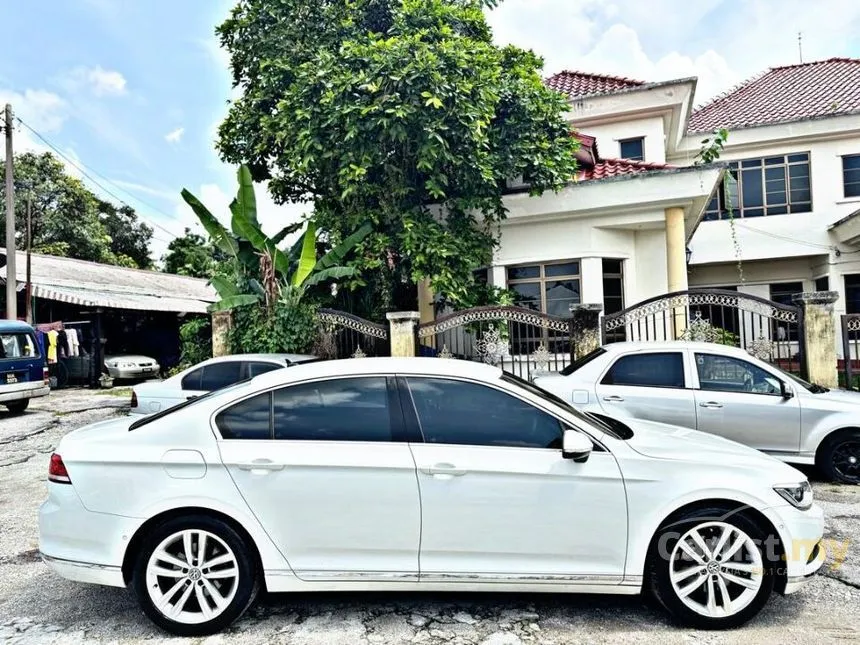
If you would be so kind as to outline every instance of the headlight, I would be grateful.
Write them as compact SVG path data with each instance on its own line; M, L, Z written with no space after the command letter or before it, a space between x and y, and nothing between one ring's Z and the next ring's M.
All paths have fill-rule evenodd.
M810 508L813 502L813 491L811 486L807 480L799 484L790 486L775 486L774 489L778 494L795 507L804 510Z

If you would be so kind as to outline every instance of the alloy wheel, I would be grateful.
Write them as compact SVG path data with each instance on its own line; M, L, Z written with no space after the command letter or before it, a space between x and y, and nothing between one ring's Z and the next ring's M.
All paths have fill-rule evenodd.
M838 476L842 481L858 483L860 480L860 440L850 439L840 443L834 447L832 455L832 461L833 469Z
M221 538L205 530L188 529L172 534L161 542L151 554L146 567L146 589L155 608L167 618L183 624L199 624L216 618L229 607L237 591L239 579L239 567L235 554Z
M753 539L742 530L729 523L715 521L700 524L686 532L675 545L670 561L670 581L676 595L684 605L698 614L710 618L721 618L735 615L753 602L762 586L765 574L761 553Z

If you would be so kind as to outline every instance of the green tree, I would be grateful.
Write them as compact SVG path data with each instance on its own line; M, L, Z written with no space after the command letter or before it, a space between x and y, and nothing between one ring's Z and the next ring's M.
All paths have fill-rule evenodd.
M230 55L235 85L242 91L219 130L218 150L226 161L249 164L255 180L267 180L276 200L315 201L314 225L337 242L370 219L374 228L351 262L359 271L352 286L383 280L368 286L388 300L379 306L414 306L414 302L392 302L398 285L428 278L434 290L456 304L474 299L473 269L489 262L498 239L498 223L507 215L502 198L509 179L525 177L533 194L565 186L575 174L575 141L564 118L568 106L563 96L545 87L540 78L542 60L532 52L494 45L484 12L490 0L241 0L217 32Z
M201 278L210 278L215 274L219 260L225 259L221 253L203 236L196 234L186 227L184 235L171 241L167 248L167 252L162 259L165 272Z
M133 267L144 268L151 266L148 248L153 232L150 227L139 221L134 210L126 206L119 208L99 198L78 179L67 174L62 163L51 154L23 153L15 156L15 206L18 249L25 248L27 201L31 202L32 248L36 252ZM5 204L5 185L0 185L0 204ZM0 226L5 227L5 211L0 211ZM5 172L5 161L0 167L0 172Z

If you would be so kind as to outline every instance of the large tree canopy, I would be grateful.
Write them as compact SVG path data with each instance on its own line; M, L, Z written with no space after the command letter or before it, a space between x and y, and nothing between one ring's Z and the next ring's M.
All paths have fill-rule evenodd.
M219 253L217 248L201 235L197 234L186 228L184 235L171 241L163 258L163 267L166 272L200 278L210 278L215 274L219 260L225 260L224 253Z
M539 73L543 62L531 52L494 45L484 13L485 0L241 0L218 30L223 46L230 52L234 81L242 91L219 130L219 150L226 161L249 164L256 180L267 180L276 200L314 200L313 223L333 237L342 239L368 219L375 227L356 260L366 279L384 275L389 285L429 278L433 289L456 303L462 301L473 284L473 270L489 262L505 210L502 198L508 179L526 177L534 194L564 186L575 173L575 142L563 117L568 105L561 95L544 87Z
M62 163L51 154L22 153L14 157L15 200L17 247L22 250L26 244L26 222L28 197L31 204L32 251L36 252L138 268L150 268L152 263L149 254L149 245L153 232L152 228L139 220L134 210L126 206L118 207L99 198L79 180L67 174ZM0 227L5 228L5 185L0 185ZM5 162L0 167L0 173L4 172Z

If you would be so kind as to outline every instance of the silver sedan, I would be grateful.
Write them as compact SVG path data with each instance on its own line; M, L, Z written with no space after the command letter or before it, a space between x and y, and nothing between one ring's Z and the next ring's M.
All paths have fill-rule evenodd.
M611 343L584 357L560 373L535 376L536 384L569 402L594 413L657 421L704 431L751 446L789 463L815 465L831 480L860 484L860 393L830 389L810 383L753 357L741 349L710 343L666 342Z

